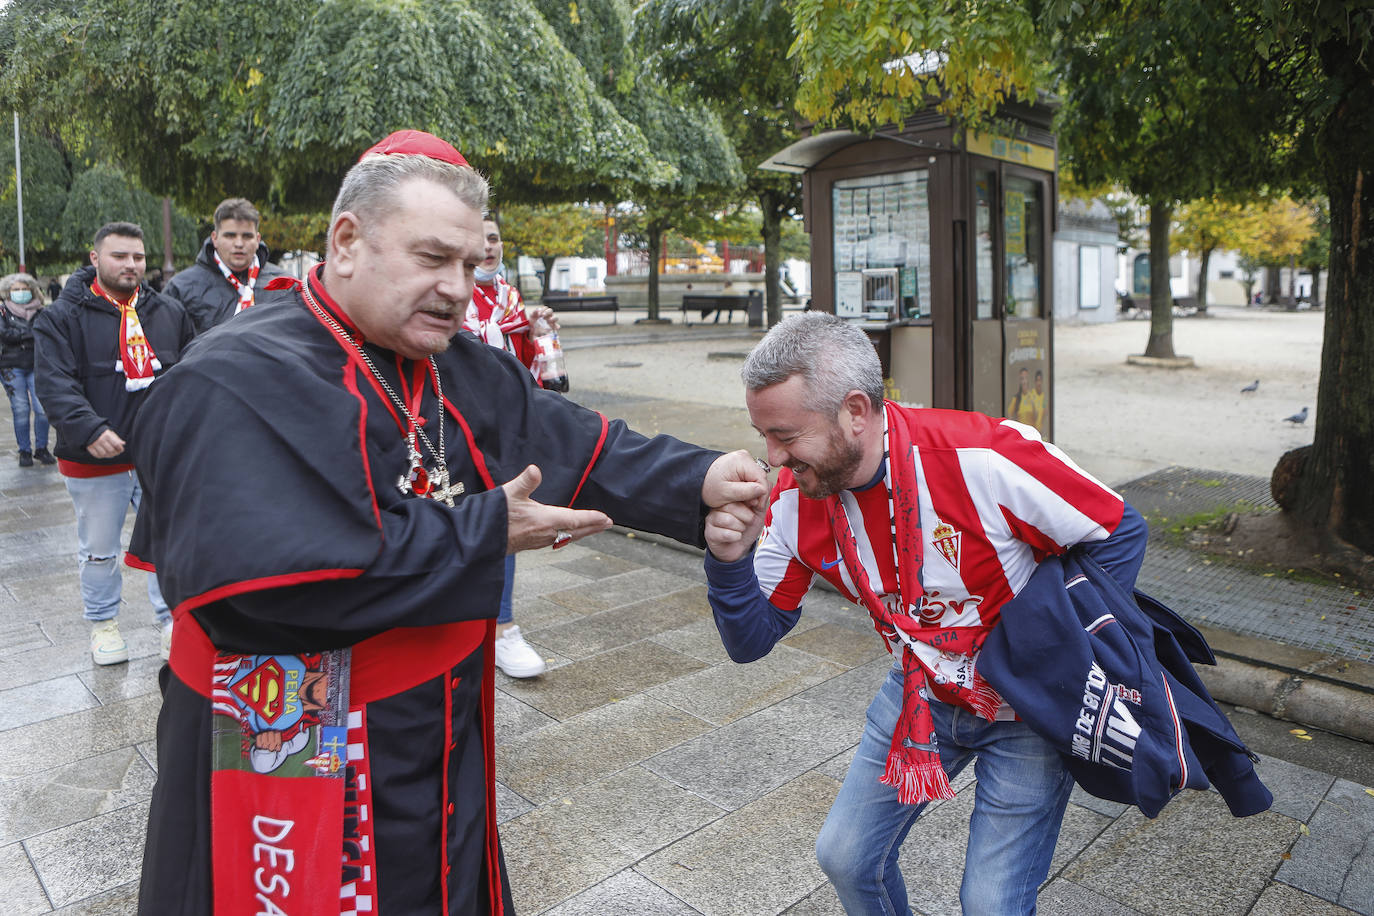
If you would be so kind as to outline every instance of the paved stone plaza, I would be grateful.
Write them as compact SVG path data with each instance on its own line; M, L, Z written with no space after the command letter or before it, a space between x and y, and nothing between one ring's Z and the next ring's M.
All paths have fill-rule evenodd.
M552 665L541 678L518 682L497 674L498 799L504 850L519 913L529 916L663 916L773 914L816 916L843 912L814 861L813 842L860 735L865 708L891 663L865 617L830 593L815 594L798 628L769 657L744 667L728 660L711 623L699 555L615 530L562 549L521 554L516 581L516 621ZM56 469L15 467L8 418L0 426L0 737L0 914L134 912L144 824L154 775L158 642L139 572L126 571L122 623L133 661L101 670L91 665L77 587L73 510ZM1374 746L1312 729L1295 736L1296 725L1238 709L1231 718L1263 760L1259 771L1277 798L1273 811L1236 821L1215 793L1189 793L1174 800L1156 820L1076 792L1064 825L1050 880L1041 895L1041 912L1055 916L1154 914L1374 915ZM955 914L971 791L923 815L903 849L903 867L918 914ZM638 410L668 413L672 405L641 401Z

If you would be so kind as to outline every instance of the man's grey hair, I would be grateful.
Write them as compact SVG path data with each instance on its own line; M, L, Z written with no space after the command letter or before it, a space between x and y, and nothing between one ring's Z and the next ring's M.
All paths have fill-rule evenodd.
M420 179L431 181L449 189L459 200L479 214L485 215L489 197L489 187L486 179L471 167L455 165L420 155L408 154L383 155L373 154L365 157L352 167L346 175L333 206L330 223L331 241L334 223L342 212L352 211L365 226L386 218L397 210L400 187L410 181Z
M747 391L756 391L785 381L794 375L801 375L805 381L804 409L823 414L838 413L848 392L858 390L867 396L875 410L883 410L884 385L879 357L867 335L852 323L825 312L808 311L787 318L772 328L750 353L740 372Z

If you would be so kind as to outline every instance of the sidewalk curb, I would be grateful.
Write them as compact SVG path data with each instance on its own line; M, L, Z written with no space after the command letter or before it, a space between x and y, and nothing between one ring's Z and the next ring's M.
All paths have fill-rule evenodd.
M1199 665L1195 668L1214 699L1298 724L1374 743L1374 664L1349 659L1205 626L1197 626L1217 657L1217 666ZM613 525L612 531L702 557L705 551L662 536Z

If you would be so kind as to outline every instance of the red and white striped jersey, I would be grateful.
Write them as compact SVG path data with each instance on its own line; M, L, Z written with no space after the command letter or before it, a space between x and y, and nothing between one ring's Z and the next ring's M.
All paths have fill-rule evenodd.
M980 626L989 631L997 622L1000 608L1025 585L1040 558L1079 543L1106 539L1123 519L1124 502L1116 493L1090 476L1028 425L957 410L897 408L910 430L922 529L922 598L918 607L922 627ZM857 590L841 560L823 501L802 496L789 470L781 469L754 562L761 590L772 604L784 610L797 610L819 574L849 599L858 604ZM879 597L894 607L897 587L888 492L880 476L876 485L862 490L845 490L839 496L857 540L860 560ZM910 643L932 672L963 667L973 660L942 652L920 641Z

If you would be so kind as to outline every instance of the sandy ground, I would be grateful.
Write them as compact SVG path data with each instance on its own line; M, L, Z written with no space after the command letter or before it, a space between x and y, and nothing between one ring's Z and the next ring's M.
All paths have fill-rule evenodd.
M1196 369L1166 370L1127 365L1126 356L1143 351L1149 332L1147 320L1122 320L1108 324L1055 326L1055 441L1086 469L1110 484L1120 484L1171 464L1267 477L1284 451L1312 442L1324 312L1261 312L1242 308L1217 308L1206 318L1178 318L1174 324L1175 353L1195 357ZM594 347L569 351L569 364L575 391L621 415L646 431L701 432L700 416L716 417L722 427L718 442L750 436L738 374L739 361L752 343L751 339L697 340L688 338L665 343ZM662 401L679 402L685 412L699 417L695 430L675 430ZM617 400L633 396L656 400L650 415ZM1306 405L1311 409L1307 424L1296 426L1283 420ZM1239 389L1258 378L1258 392L1242 395Z

